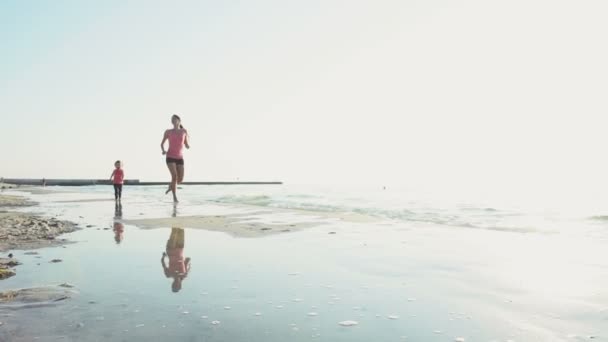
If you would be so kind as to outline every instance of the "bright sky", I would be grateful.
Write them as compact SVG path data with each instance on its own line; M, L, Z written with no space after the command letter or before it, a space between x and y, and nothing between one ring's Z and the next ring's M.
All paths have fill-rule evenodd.
M541 184L548 189L569 186L606 186L608 134L604 133L608 90L608 2L603 0L419 1L342 1L326 0L286 1L27 1L9 0L0 2L0 107L3 154L1 177L108 178L115 158L124 160L127 179L164 180L169 177L158 145L173 113L179 114L191 135L192 149L186 153L186 180L281 180L293 183L352 183L462 185L521 187Z

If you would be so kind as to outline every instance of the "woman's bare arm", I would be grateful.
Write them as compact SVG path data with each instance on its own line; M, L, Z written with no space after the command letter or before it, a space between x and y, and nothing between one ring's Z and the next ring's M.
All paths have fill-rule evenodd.
M184 143L185 146L188 150L190 147L188 137L188 133L186 130L186 133Z
M166 152L164 146L165 143L168 139L168 131L165 131L163 138L161 142L161 148L163 156L165 153L166 155Z

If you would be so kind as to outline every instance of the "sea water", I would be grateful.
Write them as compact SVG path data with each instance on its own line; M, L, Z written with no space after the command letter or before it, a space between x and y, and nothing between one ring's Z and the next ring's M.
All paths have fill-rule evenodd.
M282 186L184 186L179 190L180 204L174 205L163 187L125 186L121 213L117 213L110 186L55 188L48 194L28 195L41 205L21 209L75 222L84 229L62 236L75 243L64 246L38 250L38 255L13 252L23 264L17 268L17 276L0 283L1 290L67 283L74 285L75 296L52 305L14 310L1 309L0 339L10 341L287 341L608 341L608 212L600 206L573 204L565 207L564 202L533 201L529 198L479 198L382 187ZM297 232L241 237L222 232L178 227L143 229L126 223L121 243L115 241L114 223L124 220L189 216L248 215L262 223L289 220L291 212L319 224ZM186 229L184 255L191 258L191 269L178 292L172 291L172 279L165 276L160 261L172 228ZM371 220L326 219L328 213L363 215Z

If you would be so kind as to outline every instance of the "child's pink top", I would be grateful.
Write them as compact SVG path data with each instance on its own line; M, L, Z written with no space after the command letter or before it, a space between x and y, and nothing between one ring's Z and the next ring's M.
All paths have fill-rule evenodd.
M186 135L186 131L182 129L176 131L174 130L169 130L168 133L169 147L167 153L167 158L179 159L183 159L183 149Z
M123 184L124 182L124 171L121 169L115 169L113 173L113 184Z
M185 260L183 254L183 248L168 248L167 253L169 260L169 264L168 268L171 273L185 274L186 272Z

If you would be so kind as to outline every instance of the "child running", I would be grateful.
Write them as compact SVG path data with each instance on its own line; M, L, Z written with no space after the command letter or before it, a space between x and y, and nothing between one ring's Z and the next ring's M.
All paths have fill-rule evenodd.
M124 181L124 172L122 168L121 167L121 162L122 161L118 160L114 163L115 168L112 173L110 177L110 181L112 181L114 187L115 201L121 201L122 192L122 188Z

